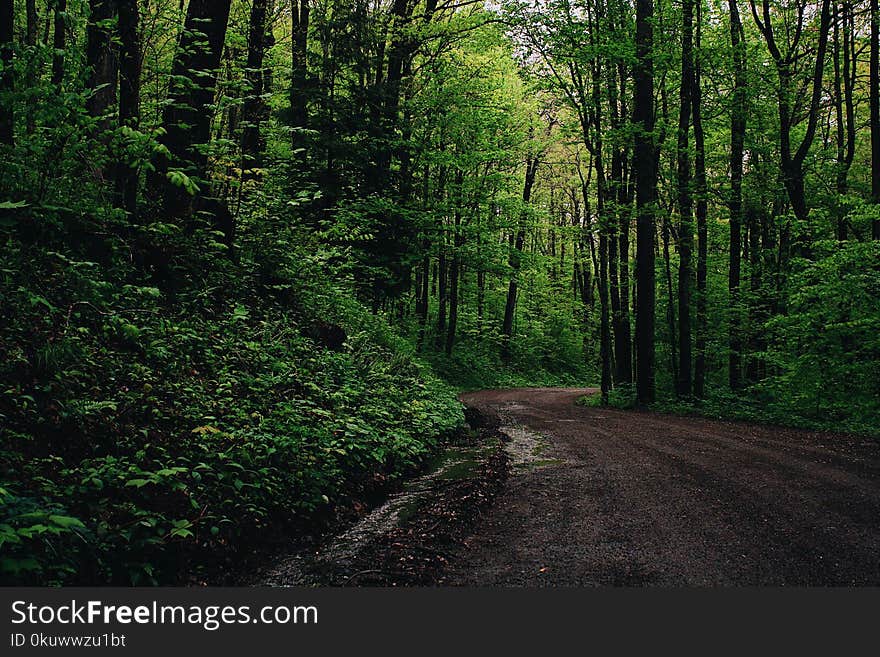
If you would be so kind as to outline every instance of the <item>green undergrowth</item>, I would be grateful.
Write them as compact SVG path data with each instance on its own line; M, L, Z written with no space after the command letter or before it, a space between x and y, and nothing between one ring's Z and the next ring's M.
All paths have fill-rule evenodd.
M679 400L670 395L659 399L651 408L660 412L681 415L691 415L723 420L739 420L800 429L858 434L880 438L880 418L866 414L855 417L838 414L834 409L804 410L796 409L788 400L780 401L765 398L758 390L737 395L724 390L711 390L704 400Z
M719 389L710 389L705 399L679 399L667 392L661 392L656 402L650 406L650 410L671 414L702 417L721 420L738 420L801 429L850 433L880 438L880 419L867 414L855 418L844 416L831 409L821 409L817 412L795 410L789 401L776 402L766 396L759 386L739 394ZM636 408L635 389L631 386L623 386L609 391L608 407L627 410ZM596 408L605 407L599 393L581 397L577 402L583 406Z
M439 376L462 391L497 388L527 387L582 386L593 378L580 353L575 354L568 362L560 363L544 358L529 347L525 340L513 340L511 359L506 360L501 357L499 348L486 339L481 341L464 339L456 347L451 357L437 351L429 351L423 356Z
M160 584L208 581L240 556L278 537L308 530L343 505L389 487L424 464L444 437L463 425L463 412L453 390L416 359L410 346L347 294L327 283L318 263L289 254L231 264L208 234L191 237L187 259L175 259L159 274L126 257L132 239L107 237L91 252L69 250L60 239L52 250L10 236L0 262L0 299L7 315L0 327L0 581L5 584ZM174 269L174 262L191 260L199 253L197 265L186 271Z

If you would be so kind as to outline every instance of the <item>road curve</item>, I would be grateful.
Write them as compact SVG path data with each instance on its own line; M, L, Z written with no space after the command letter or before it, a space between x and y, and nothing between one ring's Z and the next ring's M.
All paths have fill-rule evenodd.
M454 560L446 584L493 586L557 586L880 585L880 447L875 440L844 435L576 405L575 400L592 389L556 389L487 390L461 395L465 404L501 417L501 425L543 441L538 458L515 467L507 485Z

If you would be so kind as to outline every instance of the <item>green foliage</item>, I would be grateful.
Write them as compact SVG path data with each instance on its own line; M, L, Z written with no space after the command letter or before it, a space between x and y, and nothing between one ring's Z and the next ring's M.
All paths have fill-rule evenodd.
M408 344L319 274L320 263L290 251L282 261L252 263L252 269L222 267L222 253L201 250L213 266L206 280L173 288L177 305L170 305L167 281L157 288L115 256L102 266L86 260L59 236L58 251L15 243L2 255L0 297L14 319L0 327L3 432L0 441L2 489L2 581L9 583L167 583L210 575L217 560L328 516L347 501L384 488L421 465L444 435L456 430L464 418L453 392L414 359ZM179 262L189 264L196 255L178 243ZM270 285L260 284L260 272L271 266L275 274Z
M796 263L791 278L788 312L770 319L767 325L770 341L765 355L772 374L756 386L756 392L770 407L784 401L789 413L844 428L880 427L880 378L877 374L877 364L880 360L880 245L876 242L838 244L834 242L815 243L816 257Z

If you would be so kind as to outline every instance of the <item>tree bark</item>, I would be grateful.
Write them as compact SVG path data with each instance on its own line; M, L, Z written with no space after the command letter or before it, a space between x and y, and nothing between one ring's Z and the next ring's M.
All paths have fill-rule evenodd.
M653 0L636 0L636 63L634 81L633 121L636 129L634 153L635 162L637 221L636 268L636 369L637 401L641 404L651 404L655 399L654 359L655 273L654 269L655 209L657 172L652 134L654 128L653 33Z
M55 0L54 7L53 50L52 75L52 83L57 92L61 90L64 80L65 69L66 27L67 20L66 16L67 10L67 4L66 0Z
M308 97L307 83L308 79L308 34L310 18L310 0L293 0L291 9L293 42L291 48L291 80L290 95L291 125L294 129L292 133L292 145L295 150L304 149L306 141L302 130L309 128ZM301 156L306 153L301 150Z
M460 253L462 245L461 234L463 173L459 168L456 172L455 183L457 199L454 213L452 255L449 277L449 315L445 346L445 352L447 356L451 356L453 349L457 329L459 294L460 262Z
M849 170L855 154L855 136L853 91L855 82L854 74L856 66L851 3L846 1L839 5L835 2L834 9L833 36L833 94L836 135L836 190L838 197L835 205L837 238L841 243L847 239L848 230L844 197L848 192L848 180Z
M5 94L6 98L0 107L0 144L14 145L14 107L12 94L14 90L14 78L13 63L14 45L13 41L14 35L14 0L1 0L0 5L0 65L2 69L0 73L0 92Z
M87 74L87 86L91 91L86 104L90 115L97 120L97 132L105 132L112 127L112 113L116 106L117 100L118 61L116 48L113 42L113 31L110 23L116 16L116 0L89 0L90 14L87 27L86 62Z
M171 166L180 170L192 179L198 180L204 177L207 161L206 155L198 149L210 141L211 117L210 105L214 102L215 86L225 39L231 1L190 0L183 29L173 63L168 105L164 110L163 123L166 133L161 140L171 154L170 161L162 161L157 169L161 180ZM189 192L165 179L162 183L164 208L170 217L189 219L194 210L194 198ZM220 225L219 229L225 234L227 240L231 240L231 228Z
M878 11L878 0L870 0L871 19L870 46L869 79L871 152L871 180L872 200L874 204L880 204L880 11ZM880 241L880 219L874 219L872 223L872 238Z
M246 71L246 76L249 88L243 106L242 113L243 127L241 139L241 148L245 171L260 167L260 160L265 144L261 131L261 122L265 120L266 108L263 98L264 88L264 60L267 23L266 19L268 0L253 0L250 14Z
M729 292L729 383L731 390L737 390L741 384L741 353L742 349L740 295L743 212L742 190L744 143L747 119L746 108L746 92L745 45L743 28L736 0L728 0L730 37L733 55L734 83L731 112L730 169L731 190L728 201L730 236L728 288Z
M670 221L668 214L664 213L661 228L661 233L666 287L668 301L666 314L670 345L670 366L674 381L678 382L678 358L676 330L676 317L674 299L674 291L670 253Z
M137 0L118 0L118 29L120 45L119 64L119 125L135 128L139 127L140 115L141 64L141 46L139 36L139 10ZM132 215L136 210L138 183L138 171L124 161L118 161L115 177L117 204Z
M509 257L509 264L511 268L511 276L509 281L502 327L502 356L506 361L511 355L510 341L511 342L518 289L518 274L520 267L525 237L525 227L521 216L518 224ZM539 160L538 156L530 156L527 161L522 197L523 204L527 206L530 202L532 189L535 181Z
M28 49L28 58L26 72L26 87L33 90L37 83L38 75L38 56L36 48L38 39L39 19L35 0L26 0L26 23L25 44ZM36 99L28 98L27 104L26 131L29 136L34 133L36 126L35 112L36 108Z
M682 29L681 44L682 56L679 117L677 140L677 194L680 219L678 241L679 265L678 290L679 314L679 370L676 390L679 397L689 397L692 392L692 368L691 303L693 232L693 214L691 190L691 176L689 150L689 135L694 81L693 60L693 0L682 0Z
M696 287L696 320L694 386L694 395L699 399L705 398L705 383L707 371L706 354L707 328L707 273L708 227L707 222L708 206L705 159L705 138L702 117L702 68L701 35L702 15L701 4L697 4L696 16L695 57L692 100L693 107L692 114L695 147L694 180L697 197L696 202L697 248Z

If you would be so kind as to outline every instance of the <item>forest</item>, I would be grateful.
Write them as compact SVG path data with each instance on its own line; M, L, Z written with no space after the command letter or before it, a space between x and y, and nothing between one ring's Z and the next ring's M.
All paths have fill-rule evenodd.
M878 435L880 429L880 54L876 0L0 0L0 582L7 584L186 584L221 581L238 558L378 497L421 468L464 423L460 391L513 386L595 385L601 392L584 403Z

